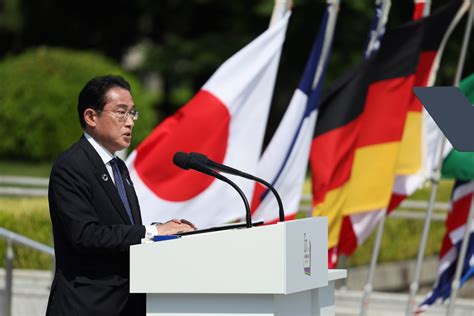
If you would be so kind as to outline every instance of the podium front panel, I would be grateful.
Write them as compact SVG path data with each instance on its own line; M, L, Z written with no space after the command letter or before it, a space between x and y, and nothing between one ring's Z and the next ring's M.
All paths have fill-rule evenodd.
M130 292L135 293L226 293L286 294L313 288L327 284L327 218L309 218L264 226L234 230L221 231L185 236L177 239L132 246L130 250Z

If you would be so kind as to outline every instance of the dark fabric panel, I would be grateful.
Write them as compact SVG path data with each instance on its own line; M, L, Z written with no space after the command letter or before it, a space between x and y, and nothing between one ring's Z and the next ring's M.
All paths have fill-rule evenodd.
M314 136L315 137L334 129L338 128L349 123L356 118L363 112L368 85L369 83L367 74L371 61L365 61L339 78L323 96L321 100Z
M380 50L368 60L363 61L357 66L347 72L332 84L328 91L322 95L314 137L347 124L356 118L364 111L368 86L379 81L408 76L415 73L419 60L420 51L437 50L438 46L455 14L463 1L455 0L435 12L430 17L417 21L406 23L387 32L382 40Z
M425 34L422 45L423 51L437 51L444 35L449 26L456 14L459 9L463 3L463 0L452 0L445 5L439 8L433 12L430 16L426 18L425 28L426 28Z
M402 26L389 31L385 34L381 44L381 48L374 57L373 64L369 75L371 83L382 80L401 77L405 77L411 74L415 73L418 61L423 36L422 23L418 22L416 23L408 23Z

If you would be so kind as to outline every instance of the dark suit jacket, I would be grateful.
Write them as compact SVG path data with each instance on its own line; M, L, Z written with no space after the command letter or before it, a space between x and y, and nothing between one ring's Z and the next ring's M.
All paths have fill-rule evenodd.
M145 234L145 227L142 226L139 205L128 171L123 161L118 160L135 224L132 225L116 188L101 158L86 138L82 138L59 157L52 169L49 186L49 197L50 213L53 229L56 263L56 269L48 304L47 315L145 315L145 294L129 294L129 246L140 243Z

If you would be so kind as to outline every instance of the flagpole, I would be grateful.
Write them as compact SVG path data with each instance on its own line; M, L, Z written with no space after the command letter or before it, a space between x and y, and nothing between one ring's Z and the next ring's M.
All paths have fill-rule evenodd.
M463 266L469 242L470 233L472 221L474 214L474 192L472 196L470 209L466 223L465 229L457 264L455 274L453 281L451 285L451 292L449 304L447 311L447 316L452 315L455 305L455 301L457 297L457 293L460 287L460 280L463 268ZM464 66L466 53L472 27L472 22L474 14L474 0L471 0L470 14L469 14L464 35L463 44L456 73L455 80L455 86L458 87L462 74L462 70Z
M369 302L370 302L370 297L373 287L372 285L378 258L384 229L385 217L387 210L385 207L382 211L382 217L378 226L376 238L373 250L366 283L364 287L362 299L361 304L360 316L364 316L367 315ZM375 32L372 32L371 37L366 50L365 57L368 58L374 50L375 46L380 34L384 29L387 22L391 4L391 0L382 0L382 4L380 17ZM380 0L376 0L376 6L380 4Z
M406 310L406 316L411 316L417 299L415 297L419 288L419 282L421 275L422 265L428 236L430 228L431 220L439 184L441 172L441 168L444 158L444 150L446 142L444 135L441 135L438 150L438 158L435 166L433 170L433 175L431 179L432 186L429 203L425 217L424 226L417 256L417 260L415 269L415 273L413 281L410 285L410 293ZM432 71L430 75L428 86L433 86L443 50L450 35L459 20L465 13L460 10L453 20L441 43L439 52L435 59ZM464 65L465 53L467 47L466 34L470 33L470 29L467 33L468 24L466 27L466 31L458 63L457 70L454 81L454 86L458 86L460 80L462 69ZM425 15L426 10L422 11ZM467 39L470 37L467 35Z
M467 22L466 23L466 27L464 35L463 42L460 55L458 64L455 76L454 85L454 86L459 87L459 84L461 80L463 68L464 68L466 54L472 28L472 24L474 12L474 0L471 0L471 4Z
M419 249L417 256L417 260L415 270L415 274L413 282L410 285L410 293L406 310L406 316L410 316L413 315L413 308L416 302L415 297L418 291L419 287L419 281L421 274L422 265L428 236L430 228L431 220L437 193L441 171L441 167L443 160L444 154L443 154L446 141L445 137L443 135L441 138L440 144L438 147L438 157L437 162L433 170L433 175L431 178L431 182L432 186L430 196L429 203L425 217L424 225L422 235L420 242Z
M371 32L368 44L366 48L365 54L365 58L368 58L375 49L375 45L378 39L379 35L381 35L384 28L388 19L388 17L390 10L391 4L391 0L376 0L376 6L379 6L381 3L381 13L376 27L375 30L371 31Z
M274 5L272 12L271 18L269 24L269 28L275 24L282 19L286 12L291 8L292 4L292 0L275 0ZM244 218L240 218L237 220L241 220Z
M274 5L270 22L269 26L271 27L273 25L279 21L285 14L292 4L292 0L275 0L275 4Z
M328 20L322 48L321 53L315 73L313 79L312 83L311 90L315 89L322 75L323 75L331 45L335 29L340 4L340 0L327 0L325 4L330 5L333 12L329 12ZM312 217L313 211L312 207L310 207L307 213L307 217Z
M318 84L320 84L321 77L324 75L327 64L328 55L329 55L334 34L338 15L340 6L340 0L327 0L325 5L329 6L328 11L328 16L327 25L320 57L318 63L314 76L311 88L312 91L317 88ZM309 212L309 217L313 216L312 215L312 208ZM313 127L313 131L314 133L315 124ZM313 123L316 124L316 121Z
M326 63L330 49L335 29L338 14L339 10L340 0L327 0L326 4L332 6L328 9L334 11L329 13L328 19L327 23L326 32L321 53L313 80L312 85L312 90L315 89L320 80L322 75L323 75Z
M369 302L370 302L370 295L372 291L373 287L372 286L374 274L380 250L381 243L384 229L384 225L386 216L387 208L385 208L381 211L382 213L382 217L379 223L377 231L376 238L372 254L370 266L368 273L367 281L365 285L361 302L361 310L359 315L363 316L367 315Z
M316 39L318 47L322 36L322 45L320 46L319 56L316 67L314 70L314 74L311 83L311 92L318 86L320 80L322 80L330 51L339 9L340 0L327 0L326 2L325 15L327 15L326 23L322 24L322 23ZM279 7L283 7L287 5L290 9L292 0L289 4L280 3L275 5L274 14L280 11ZM312 209L310 206L306 215L308 217L312 217ZM283 118L285 118L290 110L292 109L288 108ZM277 130L280 130L282 123L281 121ZM279 174L278 176L271 181L277 181ZM293 137L297 138L299 133ZM273 142L273 138L270 143L271 145ZM324 36L322 32L324 28Z
M457 297L457 293L460 287L460 280L463 268L465 258L470 237L471 231L472 220L474 216L474 193L473 193L469 212L466 224L460 251L457 261L456 269L455 274L453 281L451 285L451 292L449 304L446 315L448 316L453 315L455 305L455 301Z
M333 12L329 12L326 30L320 56L316 70L312 81L311 90L315 89L319 81L321 76L323 75L326 64L327 55L329 54L330 49L335 29L336 22L340 4L340 0L327 0L325 5L330 5ZM313 217L313 209L314 208L310 207L307 212L306 217Z
M427 0L423 1L425 2L423 10L423 17L425 17L429 15L431 10L431 0Z

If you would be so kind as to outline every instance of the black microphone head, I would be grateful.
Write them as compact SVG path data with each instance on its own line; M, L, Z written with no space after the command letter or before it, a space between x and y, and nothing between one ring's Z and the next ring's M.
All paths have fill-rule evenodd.
M208 157L205 155L199 153L193 152L192 151L189 155L189 158L198 163L202 165L207 165L208 163Z
M173 158L173 161L175 165L185 170L192 169L203 173L209 175L219 178L220 175L216 173L212 170L207 167L203 158L207 161L206 156L198 154L196 155L189 154L182 152L176 152Z
M181 152L176 152L173 157L173 163L177 166L183 169L188 170L189 168L188 164L189 160L189 156L187 153Z

